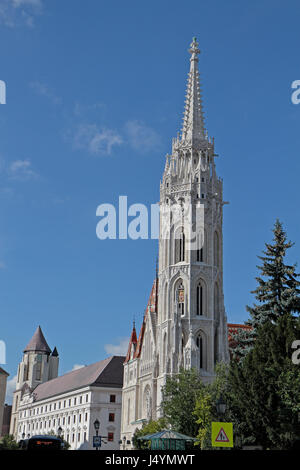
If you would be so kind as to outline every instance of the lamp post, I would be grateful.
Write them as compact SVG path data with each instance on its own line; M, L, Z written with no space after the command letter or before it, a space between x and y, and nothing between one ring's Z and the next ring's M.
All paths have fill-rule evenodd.
M96 419L93 424L94 424L94 428L96 433L96 437L98 437L98 433L100 426L100 421L97 419ZM98 446L97 445L96 450L98 450Z
M224 400L222 395L221 395L218 400L216 406L218 414L222 415L223 416L225 414L226 410L226 404Z

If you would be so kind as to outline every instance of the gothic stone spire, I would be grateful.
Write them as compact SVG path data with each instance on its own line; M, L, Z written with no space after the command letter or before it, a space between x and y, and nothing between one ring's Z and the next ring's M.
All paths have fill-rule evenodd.
M188 75L187 89L184 115L183 119L182 138L182 143L192 146L200 141L205 140L204 122L200 89L198 65L198 56L200 52L196 38L193 38L189 51L191 53L190 64L190 71Z

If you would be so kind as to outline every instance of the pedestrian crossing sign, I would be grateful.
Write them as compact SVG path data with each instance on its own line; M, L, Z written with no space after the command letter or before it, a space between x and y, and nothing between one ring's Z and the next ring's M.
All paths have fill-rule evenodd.
M218 422L212 422L212 432L211 436L212 440L212 446L215 447L233 447L233 427L232 423Z

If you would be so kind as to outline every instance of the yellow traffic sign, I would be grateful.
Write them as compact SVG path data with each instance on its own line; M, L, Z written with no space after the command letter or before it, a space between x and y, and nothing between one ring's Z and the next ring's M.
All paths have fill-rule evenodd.
M219 422L212 422L212 431L211 435L212 445L214 447L233 447L233 424L231 423Z

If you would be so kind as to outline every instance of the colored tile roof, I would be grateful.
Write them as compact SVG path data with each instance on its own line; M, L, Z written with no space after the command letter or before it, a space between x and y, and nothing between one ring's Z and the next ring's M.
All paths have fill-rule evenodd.
M153 283L146 310L144 316L142 324L137 342L135 349L135 353L133 358L137 358L140 357L143 340L145 330L146 320L147 315L155 314L157 313L158 297L158 278L156 278ZM126 358L124 362L128 362L130 358L131 346L131 338L130 340L128 350Z
M34 389L33 393L36 401L37 401L61 394L87 386L92 386L122 388L123 382L123 364L125 357L123 356L113 356L106 359L73 371L39 385Z

